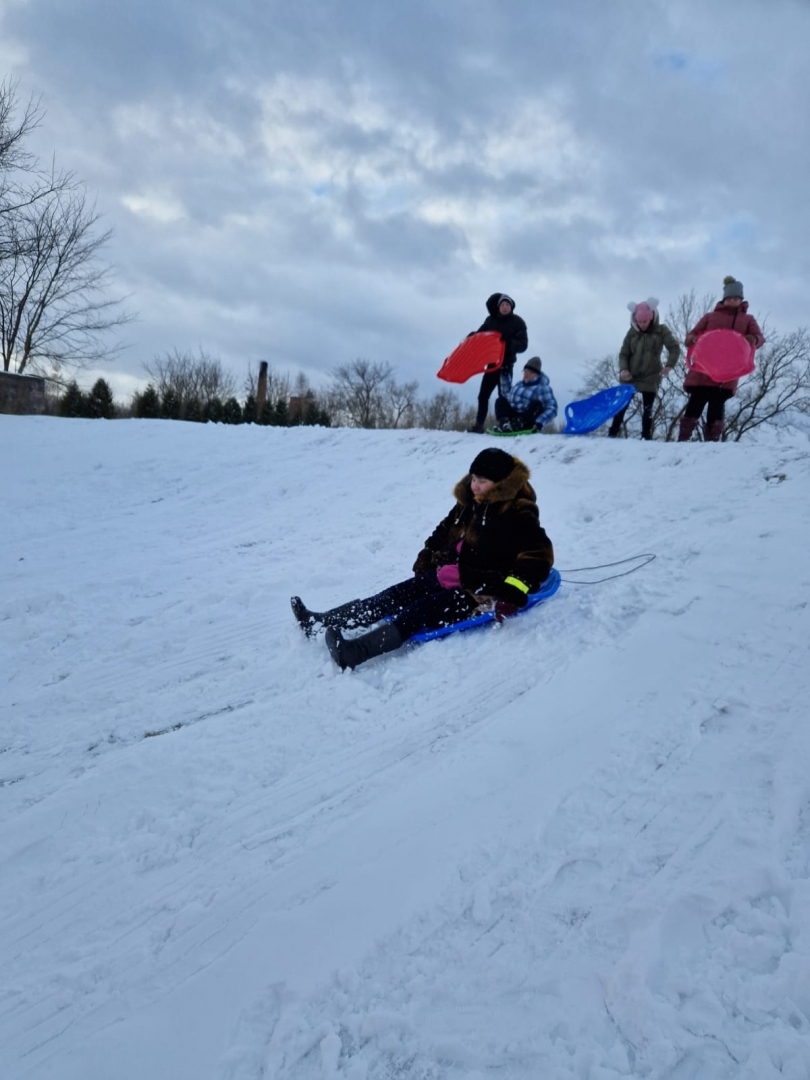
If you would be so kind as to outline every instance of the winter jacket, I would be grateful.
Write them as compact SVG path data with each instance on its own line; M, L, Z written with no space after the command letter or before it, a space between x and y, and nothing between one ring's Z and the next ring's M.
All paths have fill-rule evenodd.
M663 349L667 349L667 367L674 367L680 355L680 344L666 325L661 323L657 310L653 321L646 331L641 331L634 316L631 320L631 326L625 337L619 353L619 371L630 371L631 381L636 390L642 392L657 392L663 368L661 361Z
M728 307L721 301L715 307L713 311L704 315L687 335L687 342L711 330L724 329L734 330L746 336L753 336L756 340L754 349L759 349L766 341L755 318L747 314L749 303L745 301L735 308ZM683 384L685 390L698 386L722 387L735 395L739 380L730 380L719 384L704 373L689 369Z
M501 375L499 390L500 395L508 400L517 415L527 417L527 427L535 426L538 430L555 418L559 409L547 375L542 371L533 379L527 382L522 379L513 385L511 370Z
M527 327L523 319L512 312L504 317L498 310L498 305L504 294L500 293L493 293L488 299L486 304L489 315L476 332L493 331L501 334L505 343L505 349L502 370L512 370L517 354L527 351L528 345Z
M490 597L521 607L525 606L528 593L536 592L549 575L554 559L553 547L540 523L535 493L529 481L529 470L518 459L510 475L494 485L480 501L474 500L469 473L455 486L456 505L428 538L413 567L415 574L426 573L444 564L458 563L460 586L476 598Z

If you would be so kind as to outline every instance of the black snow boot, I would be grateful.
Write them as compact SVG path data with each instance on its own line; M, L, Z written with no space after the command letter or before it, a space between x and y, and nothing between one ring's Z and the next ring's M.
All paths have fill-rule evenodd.
M322 613L310 611L304 604L300 597L295 596L290 599L293 614L307 637L311 637L326 626L345 627L362 625L361 619L363 612L362 602L358 599Z
M360 664L372 658L397 649L403 644L403 638L395 623L386 623L354 639L345 639L338 628L328 627L326 633L326 644L333 659L341 669L349 668L353 669Z

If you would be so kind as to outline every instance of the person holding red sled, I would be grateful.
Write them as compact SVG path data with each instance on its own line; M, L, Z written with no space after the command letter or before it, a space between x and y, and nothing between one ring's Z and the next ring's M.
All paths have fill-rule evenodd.
M499 370L488 371L483 375L478 397L477 415L474 425L468 430L472 433L483 434L491 395L498 386L502 375L507 373L510 377L518 354L524 352L528 349L527 327L523 319L514 314L515 302L510 296L504 293L493 293L485 303L489 314L483 323L475 333L494 331L501 334L505 346L503 361Z

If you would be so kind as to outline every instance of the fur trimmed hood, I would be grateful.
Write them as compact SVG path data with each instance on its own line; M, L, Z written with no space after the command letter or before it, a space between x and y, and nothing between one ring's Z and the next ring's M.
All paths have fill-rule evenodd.
M498 482L479 500L475 500L471 487L471 474L467 474L456 484L453 493L458 503L463 506L473 505L476 501L481 504L514 503L517 508L523 509L533 505L536 509L536 494L530 482L530 473L528 468L519 458L514 458L514 467L506 478Z

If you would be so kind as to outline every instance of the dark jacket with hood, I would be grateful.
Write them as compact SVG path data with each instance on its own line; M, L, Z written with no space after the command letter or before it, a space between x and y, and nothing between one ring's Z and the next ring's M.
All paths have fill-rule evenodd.
M477 332L491 331L500 333L505 343L504 359L502 369L510 369L514 366L517 354L527 351L528 345L527 325L522 318L514 314L515 303L507 294L493 293L485 303L489 314L483 324L479 327ZM512 305L512 311L507 315L501 315L498 309L500 302L505 299Z
M680 355L680 345L668 327L660 322L659 314L656 310L652 321L645 332L640 329L634 315L631 318L631 326L624 339L619 355L619 369L630 371L631 381L637 391L656 392L659 385L663 368L661 361L663 349L667 349L667 367L674 367Z
M687 335L686 342L691 345L692 340L709 331L720 329L730 329L755 339L754 348L758 349L765 343L765 339L755 318L747 314L749 305L746 300L736 307L729 307L721 300L712 311L703 316ZM688 370L682 387L686 390L699 386L720 387L728 391L732 395L736 393L739 379L718 383L705 373L692 370Z
M428 538L414 565L414 573L426 573L448 563L458 563L461 587L480 600L488 597L523 607L528 593L536 592L549 575L554 559L553 547L540 523L535 493L529 481L529 469L516 458L515 467L505 479L497 483L478 501L473 497L469 473L455 486L456 505Z

